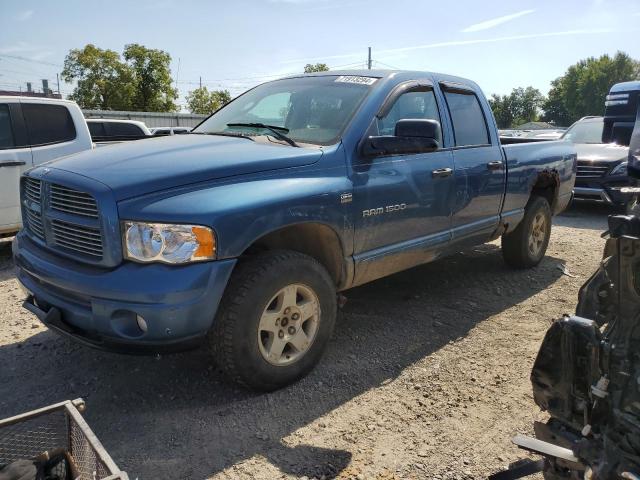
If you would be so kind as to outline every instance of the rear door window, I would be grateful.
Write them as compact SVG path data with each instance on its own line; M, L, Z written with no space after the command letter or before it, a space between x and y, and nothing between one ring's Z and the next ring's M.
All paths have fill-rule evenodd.
M29 142L31 146L43 145L73 141L76 137L76 129L69 111L65 106L61 105L36 104L30 103L22 103L22 110L29 137Z
M10 118L9 108L7 104L0 104L0 149L7 149L15 147L15 140L13 130L11 123L11 116Z
M457 147L464 146L486 145L490 144L489 133L486 120L479 102L475 94L471 92L448 91L445 88L444 93L453 125L455 144Z
M107 122L106 126L110 136L119 137L134 136L138 137L144 135L144 133L141 128L134 124L113 122Z

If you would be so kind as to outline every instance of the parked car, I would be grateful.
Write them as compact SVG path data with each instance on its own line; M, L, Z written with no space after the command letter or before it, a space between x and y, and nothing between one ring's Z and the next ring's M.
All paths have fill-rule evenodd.
M28 293L24 306L55 331L97 348L130 352L157 352L208 343L220 367L235 381L258 390L274 390L305 376L319 360L332 334L337 308L336 293L502 236L505 261L516 268L534 267L543 259L550 237L552 215L562 211L570 200L575 178L576 154L570 142L554 141L501 145L488 102L474 81L433 73L371 71L367 70L303 75L265 83L240 96L209 117L189 134L128 143L69 157L46 169L35 168L22 177L24 212L37 212L46 229L26 228L15 239L13 250L18 279ZM55 208L41 208L55 199ZM401 327L402 318L389 319Z
M30 168L56 158L92 148L92 142L82 112L74 102L53 99L11 96L0 96L0 237L12 235L21 228L22 218L20 211L20 202L19 187L21 174ZM34 229L42 228L34 220ZM26 215L31 215L27 210Z
M565 129L554 129L550 130L534 130L526 132L523 136L526 138L545 140L555 140L560 139L565 132Z
M189 133L192 129L189 127L157 127L150 129L152 136L164 136L171 135L184 134Z
M628 147L614 143L603 143L604 118L599 116L589 116L581 119L570 127L561 138L575 144L578 160L577 175L574 190L574 199L580 201L589 201L617 205L625 205L631 198L631 194L621 192L622 188L630 185L630 180L627 174L627 165Z
M142 139L153 135L144 122L131 120L87 118L86 121L93 140L99 146L104 146L125 141Z

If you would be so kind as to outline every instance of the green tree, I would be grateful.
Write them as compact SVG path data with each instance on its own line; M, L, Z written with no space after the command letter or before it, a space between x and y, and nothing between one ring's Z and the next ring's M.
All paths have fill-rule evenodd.
M169 112L178 110L174 101L178 98L177 89L173 88L170 68L171 56L166 52L156 49L150 49L138 44L130 44L125 46L123 56L132 73L135 87L132 102L132 111Z
M200 87L189 92L186 98L188 108L191 113L202 114L211 114L223 106L231 100L231 96L228 90L217 90L209 91L206 86L204 87Z
M67 82L76 81L76 86L69 98L76 101L82 108L112 110L159 111L176 111L177 90L171 86L170 55L160 50L150 49L138 44L125 45L123 59L114 50L103 50L89 43L82 49L72 49L65 59L62 77Z
M529 86L525 88L514 88L509 95L498 95L494 94L489 100L490 105L499 128L513 128L524 123L537 120L540 114L540 109L544 103L545 99L539 90Z
M315 64L307 64L304 68L304 73L311 73L318 72L329 71L329 67L324 63L317 63Z
M118 53L112 50L103 50L92 44L88 44L82 49L72 49L65 58L62 78L67 82L78 81L69 99L76 101L82 108L109 110L124 110L129 108L132 100L134 89L133 77L129 68L122 62Z
M605 54L598 58L592 57L582 60L568 68L564 75L552 81L548 98L543 106L544 112L544 119L559 125L567 126L582 117L588 115L601 115L604 111L605 97L613 84L639 78L640 64L625 53L618 52L612 57Z

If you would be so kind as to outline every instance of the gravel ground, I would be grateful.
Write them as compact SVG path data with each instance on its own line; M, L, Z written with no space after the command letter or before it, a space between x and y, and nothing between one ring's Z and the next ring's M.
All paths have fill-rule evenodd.
M482 478L527 455L512 446L509 439L516 433L531 434L533 420L546 418L533 403L528 375L540 343L551 320L575 309L578 289L598 264L604 242L599 236L606 227L607 209L580 206L556 218L549 250L541 265L529 271L512 271L503 264L498 242L350 290L326 356L312 374L298 384L271 394L252 394L225 383L203 350L159 358L133 357L97 352L62 339L42 327L36 318L21 308L22 294L13 275L9 241L0 241L0 418L66 399L83 397L87 403L86 418L118 465L134 479L271 479L275 478L458 479ZM573 276L562 274L563 264Z

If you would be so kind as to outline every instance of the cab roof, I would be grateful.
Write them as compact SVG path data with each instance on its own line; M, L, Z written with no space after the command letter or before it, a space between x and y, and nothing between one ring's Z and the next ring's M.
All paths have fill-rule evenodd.
M410 80L429 79L435 82L450 82L468 86L480 90L476 83L468 79L451 75L433 72L423 71L397 70L377 70L359 69L357 70L333 70L295 75L290 75L283 78L297 78L309 76L359 76L383 79L391 81L396 80L398 83Z

